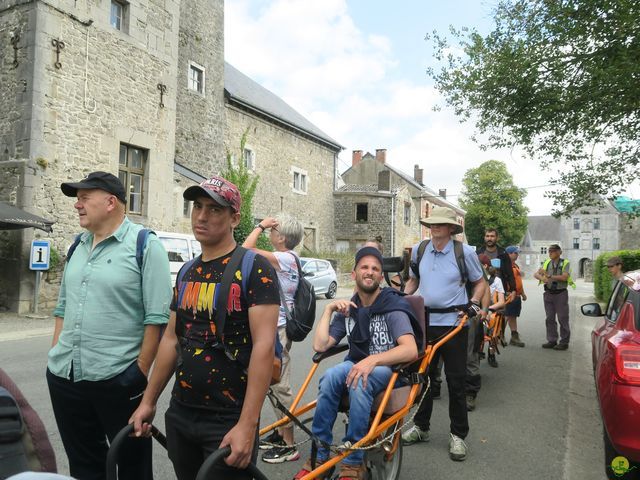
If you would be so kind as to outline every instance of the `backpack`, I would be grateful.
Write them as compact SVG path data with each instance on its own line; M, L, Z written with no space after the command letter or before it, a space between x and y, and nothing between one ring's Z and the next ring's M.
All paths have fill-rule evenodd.
M471 298L473 287L473 283L469 281L467 271L463 246L462 242L453 239L454 245L454 251L455 257L460 273L460 286L465 285L468 297ZM410 262L410 268L418 280L420 279L419 266L427 246L432 241L429 239L425 239L418 245L417 258L416 262Z
M142 270L144 249L146 246L147 241L150 234L155 234L155 232L149 229L143 228L138 233L136 244L136 260L139 268ZM67 253L66 262L69 262L72 256L80 242L81 241L82 233L79 233L76 237L73 243L70 247Z
M227 311L226 301L227 303L232 280L239 265L242 279L242 294L245 298L245 304L248 280L251 274L256 253L252 250L237 246L229 261L225 267L222 278L215 296L216 299L214 307L215 312L214 321L217 332L221 332L221 336L220 340L227 357L240 363L245 371L249 366L242 364L239 360L224 343L224 329L226 321ZM283 348L276 330L274 345L274 357L271 382L271 385L279 383L282 371L282 362ZM178 274L177 281L178 291L180 291L184 275L201 255L183 265Z
M285 311L286 319L286 324L285 328L288 339L294 342L300 342L304 340L311 331L315 320L316 306L316 298L314 288L308 280L303 277L301 265L297 255L293 254L298 268L299 282L294 297L293 308L290 312L283 293L280 288L281 303Z
M46 472L56 472L56 467L55 455L43 423L37 414L29 404L15 384L1 368L0 371L0 480L25 471Z

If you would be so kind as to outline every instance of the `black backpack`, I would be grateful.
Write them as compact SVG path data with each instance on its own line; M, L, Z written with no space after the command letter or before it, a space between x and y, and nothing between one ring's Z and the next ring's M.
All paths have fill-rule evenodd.
M316 306L316 300L314 288L308 280L303 277L301 265L297 255L293 254L298 268L299 282L294 297L293 310L290 311L286 302L282 291L280 288L281 303L285 311L286 319L286 333L289 340L296 342L303 341L311 331L315 320Z

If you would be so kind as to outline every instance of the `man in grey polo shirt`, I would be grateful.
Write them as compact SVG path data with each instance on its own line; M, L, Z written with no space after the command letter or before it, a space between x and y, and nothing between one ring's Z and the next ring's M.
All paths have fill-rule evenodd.
M467 293L465 284L461 280L461 273L456 259L453 236L463 232L463 228L457 221L455 210L444 207L434 207L431 216L420 222L431 229L431 240L427 246L418 266L419 278L411 271L405 291L411 294L417 290L424 299L428 323L428 340L433 341L447 334L459 322L459 313L466 313L470 319L476 316L481 312L480 303L485 290L481 265L473 248L462 244L467 275L467 279L473 286L470 299ZM436 368L441 355L443 359L449 394L450 433L449 454L452 460L461 461L465 459L467 454L467 447L464 441L469 429L466 403L465 386L468 334L466 324L464 329L439 348L431 362L430 368ZM428 392L414 418L415 425L403 434L403 442L407 445L429 441L429 427L433 404L432 392ZM412 263L417 263L418 244L412 248Z
M71 476L83 480L102 480L106 477L105 466L108 444L127 423L130 416L137 407L147 384L147 376L156 354L162 325L167 323L172 290L167 252L154 234L148 236L141 268L136 258L138 235L143 226L132 223L125 215L126 195L124 186L116 176L103 172L94 172L78 183L63 183L60 187L66 196L78 198L73 207L77 210L80 225L86 229L65 267L57 306L54 311L55 323L52 347L49 353L47 380L55 417L69 462ZM122 450L119 460L119 480L152 480L151 455L151 439L137 440L131 439Z

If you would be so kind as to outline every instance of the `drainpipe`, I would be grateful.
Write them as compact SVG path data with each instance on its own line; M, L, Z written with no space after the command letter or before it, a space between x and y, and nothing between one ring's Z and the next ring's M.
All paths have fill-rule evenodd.
M395 254L395 207L396 193L392 191L391 202L391 252L390 256L394 256Z

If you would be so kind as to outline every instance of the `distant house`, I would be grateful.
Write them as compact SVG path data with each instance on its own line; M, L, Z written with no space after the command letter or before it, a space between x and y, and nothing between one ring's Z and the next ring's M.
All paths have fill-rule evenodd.
M528 227L521 245L521 252L518 263L526 276L532 276L541 266L546 258L548 258L548 246L552 244L559 244L564 248L562 240L561 225L560 220L551 216L528 216Z
M410 176L390 165L386 161L386 149L377 149L375 155L357 150L352 152L352 166L341 175L342 185L334 192L336 249L341 250L353 250L359 247L368 239L381 236L385 254L399 255L405 247L411 246L429 235L429 230L420 224L419 219L428 217L434 205L450 207L457 212L459 224L464 225L464 210L447 200L445 190L437 194L423 184L423 171L418 165L414 165L414 177Z

